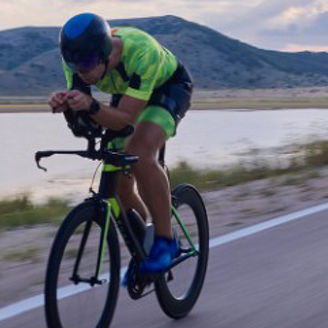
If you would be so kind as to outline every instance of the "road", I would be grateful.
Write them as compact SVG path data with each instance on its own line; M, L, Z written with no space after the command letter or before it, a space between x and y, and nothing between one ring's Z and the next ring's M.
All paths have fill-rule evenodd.
M189 316L179 321L175 321L165 316L158 305L154 294L135 302L129 299L125 290L121 289L118 304L111 327L115 328L174 327L182 327L197 328L203 326L209 328L279 328L326 328L328 320L328 263L327 259L328 245L328 224L327 211L305 216L298 220L282 224L272 228L211 248L207 278L201 295L195 307ZM45 328L43 309L39 308L25 313L0 323L0 328Z

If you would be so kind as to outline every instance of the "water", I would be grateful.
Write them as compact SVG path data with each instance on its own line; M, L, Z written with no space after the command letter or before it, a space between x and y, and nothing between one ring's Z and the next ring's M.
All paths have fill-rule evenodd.
M328 137L328 111L319 109L301 110L225 111L191 111L181 123L176 137L167 143L167 163L171 167L184 160L198 167L218 167L227 166L245 157L250 149L261 148L263 156L274 156L274 149L296 142L306 142L311 139ZM44 159L41 164L45 165L48 169L47 173L37 169L34 160L34 154L37 150L58 149L84 149L87 145L83 139L73 137L61 115L53 115L48 113L20 114L0 114L1 165L0 178L1 184L0 197L27 190L37 193L39 197L49 195L59 196L69 194L73 196L82 192L86 192L91 177L98 163L71 156L56 156Z

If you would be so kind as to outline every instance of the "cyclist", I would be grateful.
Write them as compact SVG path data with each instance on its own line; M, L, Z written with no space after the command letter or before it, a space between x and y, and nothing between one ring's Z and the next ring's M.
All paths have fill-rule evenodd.
M161 46L153 37L141 30L130 27L119 27L111 29L108 23L101 17L92 13L83 13L70 18L60 31L60 47L64 71L67 82L67 90L56 92L51 95L49 103L54 112L63 112L69 109L73 111L83 111L88 114L91 120L106 128L119 130L130 124L135 125L135 131L127 140L117 139L112 145L116 150L120 149L139 157L138 163L133 166L132 177L121 176L118 193L125 209L135 208L146 221L149 211L154 223L156 236L149 256L141 265L146 272L159 272L167 268L176 254L178 248L177 241L172 232L170 221L171 214L170 189L167 177L157 158L157 154L167 139L175 135L177 125L189 108L193 85L189 73L170 51ZM92 96L91 89L92 84L102 92L113 94L110 106L99 102Z

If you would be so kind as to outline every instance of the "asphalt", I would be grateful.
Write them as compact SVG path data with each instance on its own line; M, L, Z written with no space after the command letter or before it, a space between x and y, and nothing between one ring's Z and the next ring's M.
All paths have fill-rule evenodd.
M192 312L184 319L175 321L165 316L158 304L154 294L150 295L143 299L136 301L129 299L125 290L121 289L117 307L111 327L121 328L162 327L182 327L197 328L203 326L209 328L272 328L326 328L328 321L328 263L327 259L328 245L328 229L327 210L319 213L263 231L254 234L219 246L211 249L207 276L203 290L197 303ZM23 314L0 323L0 328L45 328L43 309L37 309ZM72 300L66 299L63 305L67 310L68 314L73 313L69 306ZM83 319L84 326L91 327L90 323Z

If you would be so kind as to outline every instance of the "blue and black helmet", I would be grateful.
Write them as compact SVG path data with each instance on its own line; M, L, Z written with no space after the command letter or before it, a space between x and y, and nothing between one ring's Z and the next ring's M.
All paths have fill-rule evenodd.
M84 13L74 16L68 20L61 30L60 35L60 48L63 59L70 66L80 65L85 68L94 66L101 62L106 62L108 57L110 54L112 49L111 32L109 24L104 19L97 15L90 13Z

